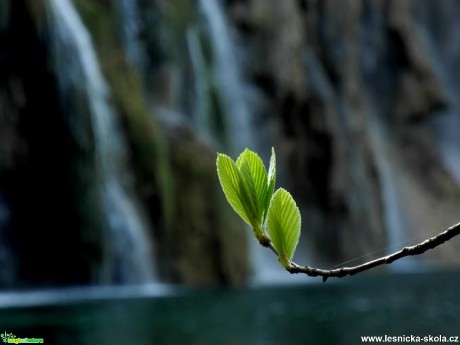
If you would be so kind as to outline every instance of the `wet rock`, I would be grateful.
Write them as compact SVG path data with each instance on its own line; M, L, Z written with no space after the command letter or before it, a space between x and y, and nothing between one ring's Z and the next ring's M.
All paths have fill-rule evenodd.
M242 222L227 205L215 172L215 165L216 153L214 149L194 135L188 127L180 125L169 128L168 132L171 154L171 166L174 177L175 199L173 226L166 235L165 243L159 245L167 245L169 254L166 262L170 262L172 270L171 274L174 280L189 285L241 284L247 279L249 270L248 261L247 230Z

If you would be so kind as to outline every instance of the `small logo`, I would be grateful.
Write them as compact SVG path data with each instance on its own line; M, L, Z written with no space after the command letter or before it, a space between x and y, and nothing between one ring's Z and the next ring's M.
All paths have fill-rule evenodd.
M4 332L0 334L0 336L1 340L5 343L11 343L15 344L24 343L44 343L44 339L42 338L19 338L15 335L11 333Z
M17 337L11 333L3 332L5 333L0 334L0 336L2 340L4 343L8 343L9 338L10 339L14 339Z

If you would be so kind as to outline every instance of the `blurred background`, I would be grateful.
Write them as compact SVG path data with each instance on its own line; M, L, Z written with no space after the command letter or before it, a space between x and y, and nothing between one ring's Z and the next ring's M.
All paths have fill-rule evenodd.
M355 265L417 243L460 221L460 21L460 3L454 0L352 0L4 0L0 2L0 290L0 331L57 344L179 344L278 344L282 343L357 344L365 335L455 335L459 321L460 299L455 292L460 280L460 239L454 239L419 257L405 259L361 276L320 283L320 279L288 275L272 253L259 246L227 203L217 179L215 164L217 151L236 157L246 147L257 151L267 164L272 146L277 152L278 185L290 190L302 213L302 236L294 259L298 264L327 268Z

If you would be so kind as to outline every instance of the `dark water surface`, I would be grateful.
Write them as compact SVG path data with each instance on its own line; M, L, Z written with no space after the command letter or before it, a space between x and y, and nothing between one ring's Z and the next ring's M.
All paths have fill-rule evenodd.
M244 289L225 289L171 292L149 297L120 296L116 298L96 297L83 299L72 297L70 289L67 302L45 301L34 306L4 307L0 309L0 332L14 333L17 337L42 338L49 344L264 344L361 344L361 336L371 335L408 336L412 335L453 336L460 335L460 272L440 272L440 273L376 275L372 274L315 284ZM17 299L28 304L26 295Z

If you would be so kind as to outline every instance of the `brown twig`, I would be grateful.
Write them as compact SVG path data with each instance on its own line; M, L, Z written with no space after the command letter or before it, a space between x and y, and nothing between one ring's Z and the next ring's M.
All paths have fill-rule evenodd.
M340 268L331 270L320 269L307 266L301 266L293 262L291 263L291 267L286 269L292 274L302 273L314 277L321 276L324 283L329 277L336 277L340 278L349 275L351 276L383 264L390 264L395 261L404 257L418 255L423 253L440 245L454 237L460 234L460 222L450 227L443 232L416 245L402 248L401 250L394 253L365 263L357 266ZM269 247L276 253L276 251L271 244Z

